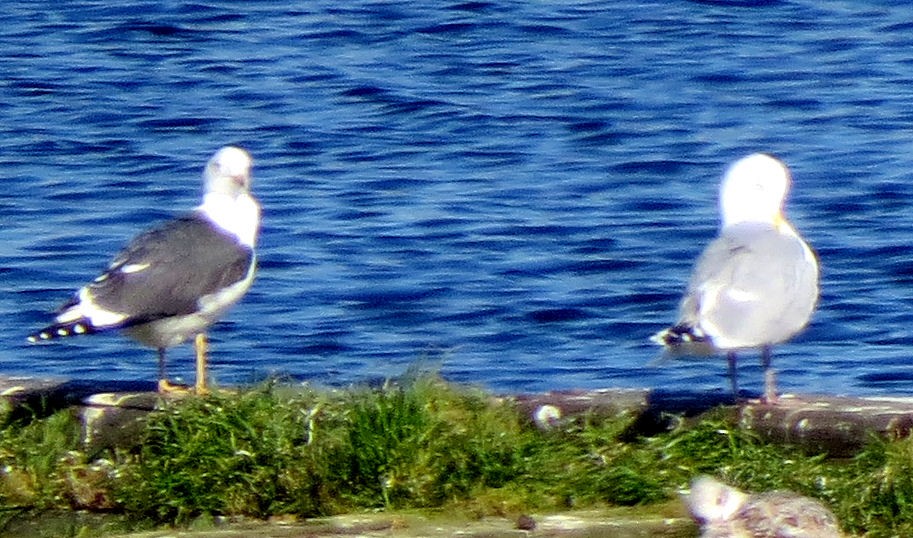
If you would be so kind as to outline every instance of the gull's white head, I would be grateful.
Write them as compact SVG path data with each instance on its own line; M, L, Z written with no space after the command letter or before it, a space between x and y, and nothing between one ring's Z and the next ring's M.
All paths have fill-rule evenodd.
M204 170L204 189L206 194L215 193L236 197L240 194L249 192L251 184L251 170L253 162L249 153L243 149L233 146L225 146L214 154L207 164Z
M693 517L701 524L710 524L730 521L747 500L748 496L737 489L726 485L706 475L695 478L692 482L686 502L689 510Z
M722 182L720 190L720 207L723 227L746 222L755 222L771 224L779 227L786 222L782 214L782 207L790 185L790 173L785 164L770 155L757 153L738 160L729 167Z
M252 159L248 152L238 147L226 146L217 151L209 161L204 170L204 191L203 202L198 208L210 221L237 237L240 242L253 248L256 242L260 220L260 210L258 202L250 195Z

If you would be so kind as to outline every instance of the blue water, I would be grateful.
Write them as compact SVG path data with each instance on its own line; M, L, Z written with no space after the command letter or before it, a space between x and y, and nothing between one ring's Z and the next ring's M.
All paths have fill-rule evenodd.
M333 386L399 375L417 360L439 368L446 378L504 392L607 387L642 387L726 391L723 359L660 360L648 336L671 322L692 262L717 229L716 188L725 164L752 151L769 151L787 161L795 178L787 214L820 255L823 270L820 308L806 332L774 351L782 390L820 393L913 395L913 12L902 2L731 1L569 2L564 0L506 1L301 2L98 2L73 0L54 3L8 2L0 16L0 278L0 373L108 380L156 379L155 354L118 335L77 338L36 347L24 341L72 291L95 276L133 234L199 202L201 167L216 148L231 143L249 148L256 160L254 189L264 208L259 277L248 296L213 331L212 377L220 384L242 383L276 374ZM192 351L186 346L171 351L170 374L192 382ZM756 356L741 362L740 382L751 391L762 385Z

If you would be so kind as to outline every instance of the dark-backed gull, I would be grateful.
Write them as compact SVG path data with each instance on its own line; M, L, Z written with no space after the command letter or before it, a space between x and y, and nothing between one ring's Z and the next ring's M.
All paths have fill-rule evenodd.
M250 193L252 160L247 151L228 145L217 151L205 167L203 201L195 210L139 235L122 250L99 277L76 292L73 298L60 307L53 323L28 337L31 342L118 329L140 342L158 350L160 391L171 388L166 375L165 350L195 337L196 359L196 391L206 392L206 330L246 293L253 280L256 267L255 247L260 223L260 207Z
M766 154L753 154L736 162L728 169L720 188L721 228L719 236L707 246L698 260L681 303L678 321L674 326L655 335L652 340L677 352L723 351L727 353L733 393L737 395L736 354L738 350L760 348L765 376L764 399L772 404L776 399L775 376L770 364L772 345L786 341L806 326L816 306L819 294L819 269L815 255L783 215L782 209L790 184L790 173L782 162Z

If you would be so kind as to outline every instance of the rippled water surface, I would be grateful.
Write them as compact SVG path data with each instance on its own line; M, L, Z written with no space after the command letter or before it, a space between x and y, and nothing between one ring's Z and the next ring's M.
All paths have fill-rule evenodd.
M87 337L33 347L24 340L73 289L91 279L135 232L199 203L201 167L213 151L229 142L247 147L256 159L255 190L264 207L260 275L250 293L213 332L213 376L219 384L242 383L275 373L332 385L398 375L419 359L440 367L446 378L511 393L559 388L648 387L723 391L727 387L722 359L682 359L660 362L648 336L672 320L693 260L717 228L716 189L725 164L752 151L771 151L791 165L795 182L787 213L820 255L823 270L820 309L806 332L774 352L783 390L845 394L913 394L913 7L904 3L715 1L349 2L100 2L64 0L53 5L11 1L0 16L0 190L1 371L95 379L156 379L155 354L118 335ZM192 381L191 350L187 345L171 352L171 374ZM756 392L762 383L756 356L742 361L741 384Z

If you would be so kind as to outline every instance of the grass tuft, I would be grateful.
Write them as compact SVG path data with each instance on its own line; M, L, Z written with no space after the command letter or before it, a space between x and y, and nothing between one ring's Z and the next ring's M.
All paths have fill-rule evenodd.
M178 402L150 416L138 453L126 461L117 500L126 510L156 521L186 523L203 515L222 514L264 518L276 513L297 512L313 515L322 513L327 496L321 488L327 465L323 445L312 448L313 422L323 403L318 395L308 392L292 396L281 396L271 385L258 390L232 395L216 395Z
M69 493L65 478L66 463L72 459L73 449L77 446L80 432L77 423L68 412L60 412L47 418L24 425L17 423L8 425L0 436L0 506L7 509L24 508L44 509L59 505L67 499Z

